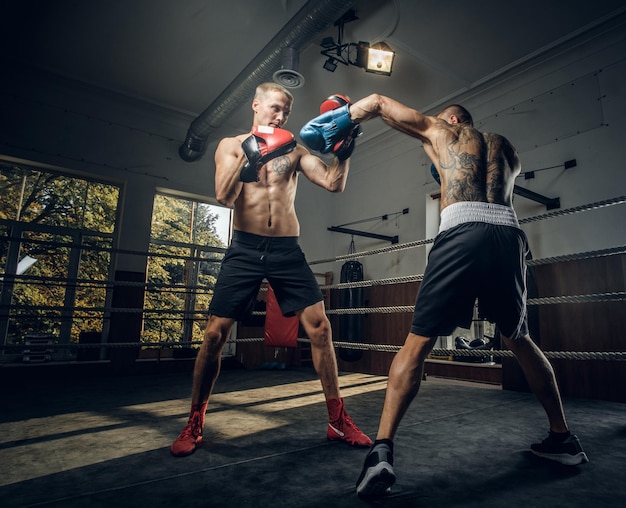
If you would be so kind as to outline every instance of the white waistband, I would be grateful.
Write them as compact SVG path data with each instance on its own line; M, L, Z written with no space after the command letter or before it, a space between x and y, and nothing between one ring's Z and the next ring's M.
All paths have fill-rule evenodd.
M439 230L440 233L457 225L470 222L481 222L498 225L510 226L519 228L519 224L514 209L508 206L481 202L457 202L447 206L441 212L441 218Z

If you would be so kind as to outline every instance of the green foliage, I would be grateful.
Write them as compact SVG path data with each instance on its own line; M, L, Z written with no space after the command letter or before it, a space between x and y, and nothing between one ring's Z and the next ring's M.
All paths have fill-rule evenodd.
M2 269L6 270L9 235L13 231L23 231L20 243L18 259L30 256L38 261L10 287L13 307L8 331L9 342L20 342L27 333L50 333L58 337L62 329L69 329L70 339L76 341L82 330L102 330L103 312L71 312L73 308L103 307L106 299L106 283L111 257L110 250L113 241L109 236L114 230L119 194L118 187L0 161L0 218L6 221L0 249ZM80 260L75 273L69 273L72 251L80 251ZM88 284L71 282L67 279L92 281ZM71 298L75 288L75 297ZM19 227L10 226L17 223Z
M3 287L12 294L9 324L9 343L20 343L27 333L69 334L72 341L77 341L81 331L102 331L104 314L83 309L105 308L107 301L107 282L112 258L113 236L120 192L119 187L0 161L0 269L6 270L10 241L8 237L15 231L22 231L18 260L30 255L37 260L24 276ZM160 194L155 196L151 231L152 245L147 268L148 282L144 307L146 311L142 340L146 342L171 341L195 341L201 339L207 311L225 247L216 230L217 215L213 207L205 203ZM72 253L80 252L80 261L70 274Z
M209 305L222 257L209 248L225 248L216 231L216 214L208 204L166 195L155 195L151 236L153 243L148 268L148 282L152 289L146 295L145 308L149 310L172 311L177 313L155 315L148 312L144 321L143 340L149 342L168 341L180 341L184 342L201 340Z

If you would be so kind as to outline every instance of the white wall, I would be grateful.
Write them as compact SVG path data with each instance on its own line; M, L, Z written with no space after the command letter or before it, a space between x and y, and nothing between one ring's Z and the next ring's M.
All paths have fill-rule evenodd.
M534 179L518 178L518 185L550 198L559 197L562 210L626 195L626 172L623 167L622 149L626 135L623 118L626 112L626 32L619 28L600 35L595 34L554 50L547 60L526 62L523 69L514 69L505 78L448 99L445 103L462 103L472 112L477 128L498 132L508 137L518 149L524 171L560 166L556 168L537 172ZM341 224L390 213L409 207L410 212L395 221L380 221L352 226L356 229L387 235L399 235L400 244L434 237L433 220L438 222L430 195L439 190L429 173L429 163L419 141L385 127L381 134L366 145L359 145L352 159L352 167L347 189L340 199L333 201L333 224ZM534 259L591 251L626 245L626 204L532 222L523 226L528 235ZM362 257L366 278L373 279L423 273L428 247ZM543 204L516 195L515 206L520 219L549 213ZM358 252L390 246L383 241L355 237ZM334 233L334 252L336 256L347 253L350 235ZM316 234L330 224L321 222L316 229L312 224L307 233L317 230ZM564 170L563 163L576 159L576 167ZM374 120L362 126L377 132L382 125L370 125ZM436 109L422 111L435 115L444 104L439 104ZM334 274L339 273L341 263L335 263ZM308 235L302 245L308 247Z
M181 160L177 152L192 118L111 94L93 95L89 87L16 68L6 70L0 84L0 155L48 165L118 183L123 186L122 217L119 248L147 251L153 194L157 188L210 199L214 197L213 143L202 160L190 164ZM447 98L446 103L459 102L469 107L479 128L496 130L510 138L520 151L524 171L563 164L567 160L576 159L577 167L566 170L559 168L538 172L533 180L518 179L518 184L548 197L559 197L562 209L626 195L626 179L621 150L625 137L626 92L623 85L626 74L626 33L619 27L602 34L586 34L585 38L554 49L551 55L543 55L541 61L529 60L502 77L479 85L459 96ZM389 236L398 235L401 244L434 237L437 225L436 203L429 197L439 190L429 173L429 163L419 142L383 126L379 119L362 126L370 132L383 131L366 143L360 142L353 157L348 186L344 194L330 194L301 178L297 203L302 232L301 242L310 262L347 254L351 235L329 232L326 228L388 214L389 220L377 220L347 227ZM535 258L589 251L626 244L625 205L621 205L532 223L525 226ZM420 247L362 258L366 278L381 278L423 273L428 247ZM545 206L516 196L516 208L520 219L546 213ZM355 236L357 252L391 246L389 242ZM337 281L342 261L314 264L314 272L333 271ZM140 270L138 258L122 258L117 269ZM431 105L409 104L427 113L436 113L444 104ZM392 215L408 207L407 215Z
M37 73L18 67L6 69L0 85L0 155L11 159L110 182L121 186L121 220L118 225L119 249L147 252L148 248L154 192L157 188L173 190L183 195L204 197L215 202L212 151L198 162L188 163L181 160L178 151L192 118L111 93L94 93L91 87L44 73ZM145 271L145 259L134 255L123 255L118 258L117 270Z

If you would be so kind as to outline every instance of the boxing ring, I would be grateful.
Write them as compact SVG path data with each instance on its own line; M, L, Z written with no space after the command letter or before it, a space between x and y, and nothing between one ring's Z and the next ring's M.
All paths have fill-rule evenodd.
M626 290L604 293L531 298L526 301L528 306L563 304L571 304L626 301ZM312 261L310 265L351 260L422 247L433 243L435 239L424 239L366 251L352 253L331 258ZM626 195L615 198L565 209L552 211L544 214L519 220L520 225L543 220L595 210L606 207L626 204ZM617 255L626 254L626 244L617 247L545 258L528 260L527 265L531 267L566 261L591 259ZM569 351L544 351L545 357L553 359L592 360L602 360L621 361L626 359L626 351L589 351L585 352ZM320 289L331 290L338 290L398 284L422 281L423 274L323 285ZM515 357L511 351L499 349L484 349L480 350L439 348L435 347L431 352L431 356L478 357ZM335 308L326 310L327 315L332 315L412 313L415 307L410 305L354 308ZM345 342L335 335L333 342L336 348L343 348L382 352L397 352L402 346L371 342ZM264 338L238 338L236 342L262 342ZM298 338L298 342L307 343L308 339ZM408 330L404 330L400 332L404 337ZM264 315L264 312L253 312L257 315Z
M36 380L23 375L0 384L3 408L0 414L0 495L6 508L22 507L199 506L334 508L373 506L400 508L415 506L488 508L542 506L622 506L626 503L622 475L626 452L623 403L564 397L564 404L571 429L579 435L591 462L582 467L570 468L539 459L528 451L528 444L544 437L546 418L532 393L503 390L493 385L430 377L400 423L396 446L399 479L390 496L368 505L358 500L353 489L366 452L325 440L326 409L320 383L313 369L224 369L218 380L207 413L204 443L192 456L181 459L170 456L169 447L188 415L190 371L111 376L89 375L94 363L85 361L84 376L55 377L50 364L25 365L23 371L47 373ZM375 435L386 386L386 376L340 371L340 387L352 417L366 434ZM201 344L164 341L85 344L50 344L50 349L123 351L129 348L178 348ZM593 304L623 302L625 293L616 292L530 299L529 306ZM546 356L555 360L594 360L603 366L624 360L625 351L546 351ZM557 260L581 260L624 255L626 245L528 262L536 267ZM414 305L394 305L385 307L328 308L328 315L412 313ZM322 286L329 290L420 282L421 274ZM374 342L348 343L337 337L334 346L394 354L400 346ZM433 240L424 240L333 258L340 261L424 246ZM523 222L626 203L626 196L519 221ZM483 351L439 349L432 353L466 356L485 355L507 357L512 353L503 349ZM143 311L135 308L111 307L105 310L129 315ZM233 339L235 344L263 342L261 337ZM120 281L130 287L152 289L144 283ZM151 312L169 316L174 310L158 309ZM2 365L0 374L10 374L11 368Z
M92 344L65 343L61 344L47 343L45 347L51 350L59 349L70 350L144 348L175 348L199 346L202 341L188 341L101 342ZM620 302L626 300L626 290L602 293L531 298L526 302L529 307L542 305L595 303L602 302ZM357 259L423 247L433 243L435 239L423 239L360 252L352 252L348 254L310 262L310 266ZM619 196L614 198L547 213L518 220L521 226L529 223L626 204L626 196ZM527 261L529 268L564 261L585 260L626 254L626 244L615 247ZM320 285L321 290L339 290L391 285L422 281L423 274ZM626 351L543 351L547 358L562 359L623 361L626 357ZM413 313L413 303L406 305L342 308L326 308L328 316ZM480 357L513 357L512 351L497 349L480 350L439 348L435 347L431 352L431 356ZM95 307L90 309L74 309L79 313L97 312L170 316L190 313L171 309L144 309L117 307ZM402 346L387 344L380 341L358 342L343 342L335 330L333 343L335 347L367 351L395 353ZM90 280L76 280L69 283L96 287L104 285L108 287L139 287L148 291L158 289L159 285L128 281L103 282ZM264 342L265 337L239 338L229 340L228 344ZM6 276L6 280L37 282L23 275ZM59 310L55 307L38 306L36 310ZM265 316L265 311L253 311L252 316ZM298 337L297 342L303 344L310 343L308 339ZM6 315L8 306L3 304L0 312ZM0 345L1 349L16 348L12 345ZM400 334L405 337L407 330L400 330ZM195 317L199 322L206 317Z

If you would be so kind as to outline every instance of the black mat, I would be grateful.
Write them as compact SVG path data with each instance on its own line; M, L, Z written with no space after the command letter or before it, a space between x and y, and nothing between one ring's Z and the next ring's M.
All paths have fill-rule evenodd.
M582 466L567 467L537 458L528 451L529 443L545 438L548 422L532 394L501 391L499 387L429 378L402 423L396 439L395 468L399 479L388 498L368 504L355 497L354 488L366 451L325 440L326 411L319 383L311 369L272 371L223 371L208 410L204 444L189 458L173 458L168 447L186 422L192 376L188 373L80 381L33 383L26 386L3 386L0 419L0 500L4 508L31 506L78 507L322 507L380 506L395 507L626 507L626 493L623 488L626 459L626 407L620 403L575 399L564 400L569 425L579 436L591 462ZM384 396L385 378L345 373L340 379L348 410L361 429L374 437Z

